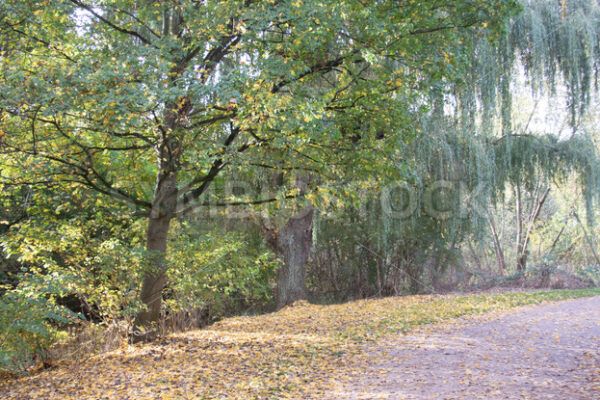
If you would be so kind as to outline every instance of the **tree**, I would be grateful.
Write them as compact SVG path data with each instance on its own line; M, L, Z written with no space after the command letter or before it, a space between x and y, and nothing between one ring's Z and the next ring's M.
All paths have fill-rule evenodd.
M428 87L456 75L469 48L467 31L473 28L484 34L494 34L507 14L517 7L515 0L464 1L386 1L366 2L355 1L251 0L205 1L179 0L152 2L133 0L50 0L9 2L0 4L1 59L0 108L2 115L2 179L14 184L53 185L63 191L92 190L135 207L131 215L146 218L147 249L153 260L142 284L141 298L148 308L136 318L136 326L143 329L158 320L167 267L165 257L171 221L201 208L207 188L226 170L249 170L283 160L287 166L332 175L355 170L374 171L398 166L395 148L414 132L409 122ZM277 200L258 198L253 203ZM368 127L358 122L368 120Z
M419 206L423 201L423 186L440 179L454 183L462 182L466 191L477 195L480 212L468 212L466 202L452 209L450 219L430 218L420 208L407 219L370 226L366 222L381 218L386 220L379 209L355 225L350 218L319 224L327 230L316 234L324 241L326 251L344 246L343 255L356 261L353 271L376 266L376 273L385 281L379 287L390 285L396 293L398 285L393 279L386 281L386 269L400 271L415 284L428 284L426 275L435 273L438 259L470 237L483 242L493 242L496 259L501 273L510 266L523 271L527 266L527 256L535 223L548 199L546 188L576 176L589 214L592 203L599 195L600 164L595 145L578 121L585 115L598 73L599 60L600 12L597 2L579 0L562 1L524 1L524 11L510 22L505 35L490 44L487 38L476 38L465 80L443 86L428 103L442 105L425 116L422 134L408 146L404 146L404 157L412 167L414 182L408 181L415 196L414 203ZM542 133L529 128L535 109L522 124L516 89L533 93L535 102L547 103L545 96L558 93L568 107L567 124L546 124ZM499 224L487 211L509 200L514 201L518 210L511 233L510 258L506 257ZM339 236L330 232L350 232L349 237L360 228L359 238L376 238L368 241L363 239L360 248L375 256L376 261L371 261L355 250L356 239L351 237L340 243ZM327 267L318 271L326 271L333 265L341 265L340 256L320 256L319 264ZM533 195L530 210L524 211L528 193ZM398 259L408 260L405 265L395 263ZM555 110L551 110L559 118L564 116ZM430 253L430 258L415 256ZM358 271L357 276L370 275ZM318 282L318 278L311 276L312 282ZM514 190L514 197L505 195ZM526 79L514 79L523 75Z

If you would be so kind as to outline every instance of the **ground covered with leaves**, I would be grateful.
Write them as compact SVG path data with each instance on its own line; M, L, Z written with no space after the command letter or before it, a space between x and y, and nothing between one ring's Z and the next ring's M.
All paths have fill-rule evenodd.
M327 397L339 400L375 399L406 400L446 400L450 399L487 400L596 400L600 398L600 296L519 308L501 313L491 313L460 318L438 324L426 325L406 335L389 336L364 348L369 362L365 363L362 375Z
M126 345L116 351L40 373L34 376L0 382L0 397L5 399L232 399L321 398L354 382L364 373L364 368L372 354L364 350L376 341L392 338L425 324L442 323L458 317L506 310L524 305L575 298L600 295L600 290L580 290L525 293L397 297L324 306L299 303L275 313L260 316L229 318L206 329L173 335L153 343L141 345Z

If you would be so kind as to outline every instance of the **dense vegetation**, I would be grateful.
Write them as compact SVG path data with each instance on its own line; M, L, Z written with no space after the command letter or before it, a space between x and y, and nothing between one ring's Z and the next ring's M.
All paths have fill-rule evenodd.
M377 1L250 1L30 0L0 4L0 368L25 372L33 360L47 360L51 346L75 326L99 327L136 340L206 324L227 315L278 309L300 300L327 302L378 296L470 290L494 285L581 288L600 284L600 264L594 219L600 186L595 88L600 64L600 8L595 0Z

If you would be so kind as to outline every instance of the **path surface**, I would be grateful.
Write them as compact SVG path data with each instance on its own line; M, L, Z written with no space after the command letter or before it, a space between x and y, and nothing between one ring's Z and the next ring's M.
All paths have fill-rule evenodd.
M436 325L397 339L371 349L373 362L364 372L359 380L336 394L336 399L483 399L600 400L600 297L596 297L522 308L501 316L485 315L457 321L449 326Z

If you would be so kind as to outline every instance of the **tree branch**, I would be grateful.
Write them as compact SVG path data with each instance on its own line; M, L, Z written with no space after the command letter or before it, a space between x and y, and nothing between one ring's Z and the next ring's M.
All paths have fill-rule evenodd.
M129 35L138 39L143 43L147 45L152 45L152 42L137 32L117 25L101 15L90 6L86 4L79 0L68 0L72 3L78 7L84 9L108 26L117 31L121 33Z

